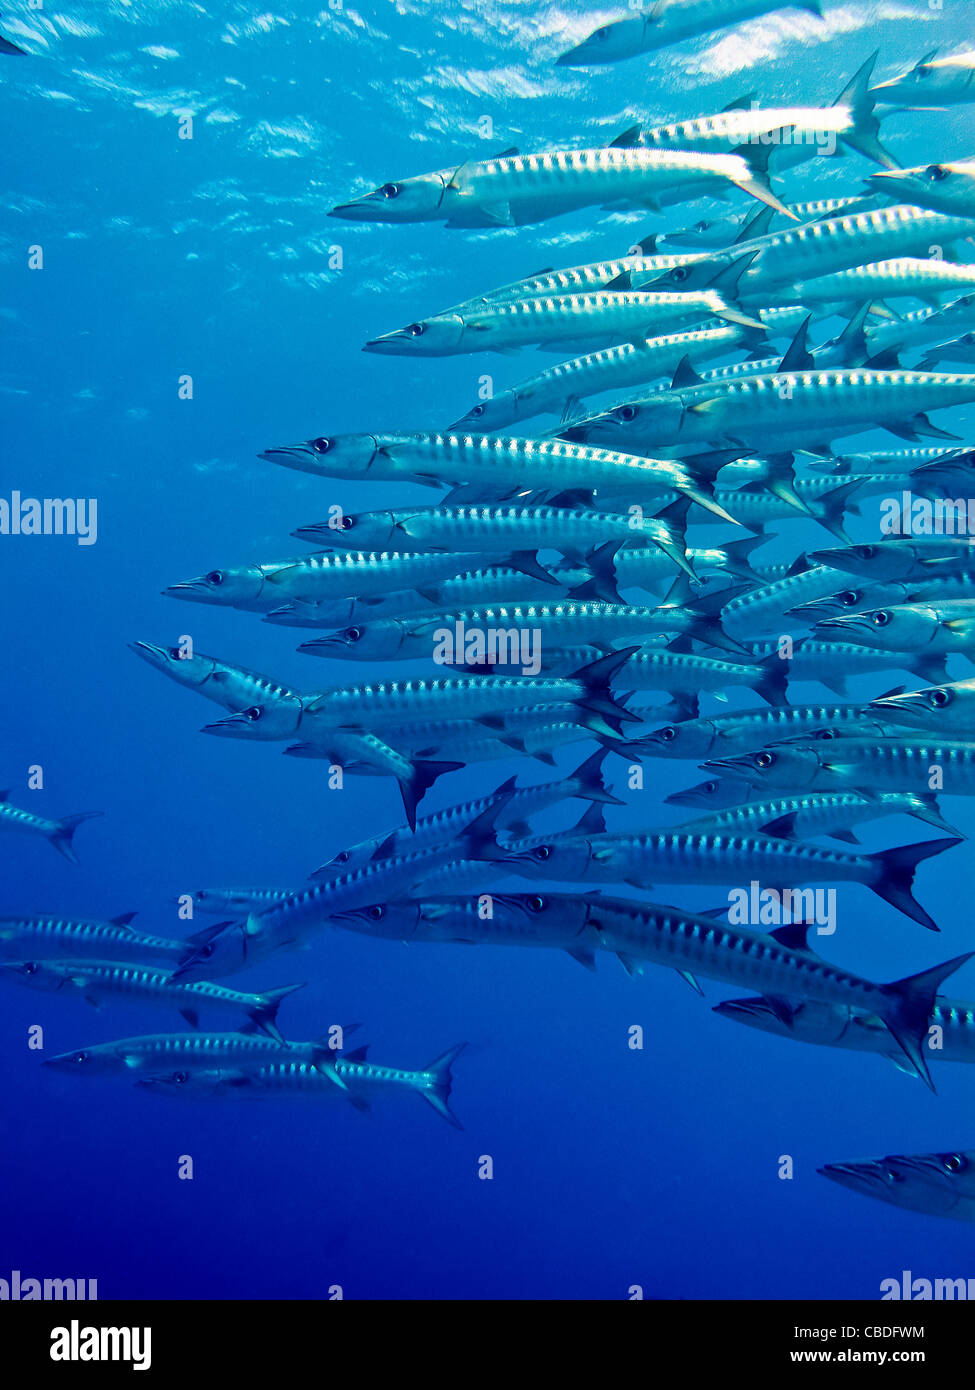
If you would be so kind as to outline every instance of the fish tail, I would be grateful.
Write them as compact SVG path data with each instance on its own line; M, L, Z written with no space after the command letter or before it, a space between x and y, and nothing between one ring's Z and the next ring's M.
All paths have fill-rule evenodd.
M931 794L918 794L916 799L919 804L914 806L909 813L915 817L943 831L949 835L964 838L958 830L945 820L941 812L937 797Z
M270 1037L284 1046L285 1041L277 1026L276 1016L281 1003L287 996L304 987L303 983L265 991L256 996L259 1003L250 1013L250 1019L254 1028Z
M945 979L972 958L973 952L968 952L929 969L884 986L883 991L890 1001L890 1008L878 1011L887 1027L908 1059L929 1088L935 1090L922 1049L938 989Z
M934 921L913 897L914 875L919 863L961 843L959 838L942 838L893 848L869 856L875 867L875 876L869 885L875 893L907 916L933 932L939 930Z
M879 121L875 114L876 97L869 87L878 53L874 54L862 65L833 105L849 105L854 129L841 137L841 142L886 168L893 169L901 167L898 163L881 144L879 138Z
M610 687L613 680L631 656L639 650L639 646L631 646L613 651L573 673L573 678L581 683L584 689L577 702L584 709L601 716L616 731L621 720L632 720L632 716L625 706L615 700Z
M411 830L415 830L417 806L427 791L441 775L461 769L465 764L454 761L426 761L420 760L412 763L409 775L398 781L408 822Z
M419 1089L419 1094L454 1128L462 1130L463 1126L449 1106L449 1099L453 1085L452 1065L467 1044L462 1042L450 1048L425 1067L423 1072L434 1077L433 1087Z
M604 763L610 748L603 746L581 764L571 775L571 780L576 780L580 785L579 796L591 802L595 802L620 805L625 803L606 789L604 778Z
M103 812L80 813L62 818L59 822L56 830L50 837L52 845L70 862L74 864L79 863L72 844L74 834L78 826L84 821L101 816Z
M772 707L780 707L788 705L789 663L781 658L777 652L773 652L757 664L762 673L760 678L753 687L755 692Z

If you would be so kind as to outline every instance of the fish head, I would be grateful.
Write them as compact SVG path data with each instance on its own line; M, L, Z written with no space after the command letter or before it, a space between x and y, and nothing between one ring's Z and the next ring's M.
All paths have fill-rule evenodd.
M168 587L163 591L164 595L190 601L231 607L237 604L251 602L259 598L264 588L266 575L264 567L257 565L246 565L231 568L215 569L188 581L179 582Z
M417 321L368 341L362 351L390 355L429 356L447 355L457 351L466 333L467 325L463 316L455 312L446 312Z
M706 780L690 788L668 794L664 799L666 804L702 808L709 811L716 811L749 801L752 785L752 781L740 780L740 773L738 778L724 775Z
M535 837L529 840L518 840L504 847L499 859L500 864L509 866L514 873L525 878L573 881L584 878L592 858L592 847L588 838L569 835L562 837L554 835L549 837Z
M813 623L838 616L860 612L867 603L876 597L876 586L850 586L831 595L808 601L786 610L786 615L800 618Z
M520 418L518 409L519 393L513 389L500 392L486 400L480 401L449 427L449 431L474 430L481 432L490 432L500 430L515 422Z
M218 976L231 974L246 968L252 963L254 952L251 948L254 931L251 924L260 924L260 916L245 921L232 922L202 941L196 940L188 943L189 948L172 972L171 979L183 984L209 980Z
M812 563L833 568L873 582L880 580L896 580L909 577L917 570L916 552L911 545L902 545L898 539L875 543L869 542L837 547L823 548L807 552L807 557Z
M580 442L608 448L621 452L640 453L645 442L652 441L672 442L677 439L684 416L684 410L679 393L660 392L653 398L635 402L627 402L579 421L560 432L560 437L571 442Z
M184 685L199 688L216 672L217 664L213 659L185 651L182 646L164 647L138 640L128 644L130 650L154 667Z
M585 67L610 64L635 55L641 50L647 21L640 15L611 22L598 28L579 44L558 56L556 60L556 65Z
M6 962L0 965L0 977L26 985L31 988L44 992L54 992L60 989L67 979L65 968L48 961L19 960Z
M501 928L507 927L515 932L524 931L529 935L542 934L548 929L574 935L582 932L586 926L591 912L591 905L582 895L555 893L505 893L491 895L493 921Z
M284 697L264 704L254 704L205 726L202 731L223 737L244 738L254 741L273 741L292 737L297 734L304 713L302 702L295 697Z
M717 253L688 264L680 264L666 269L653 279L642 285L642 289L648 292L686 292L706 288L718 273L733 261L734 257L729 253Z
M668 247L695 250L702 246L713 247L723 247L735 237L741 226L741 220L733 217L701 219L689 227L666 233L657 238L657 249L664 249Z
M328 923L369 936L399 940L408 940L415 932L422 918L420 901L397 901L393 902L370 904L328 916Z
M788 1021L783 1021L781 1005L770 1002L764 995L723 1001L714 1007L713 1012L737 1022L784 1037L826 1045L835 1044L841 1040L856 1017L855 1011L848 1005L798 1000L792 1001Z
M312 877L316 879L329 879L345 873L354 871L370 861L382 842L382 837L375 837L340 851L313 873Z
M406 639L407 620L381 619L373 622L355 623L300 644L297 651L326 658L331 657L357 661L388 660L398 655ZM427 643L431 650L433 643Z
M827 638L856 642L882 650L899 651L915 651L931 645L943 626L937 610L920 605L897 605L858 612L846 613L822 619L815 626L816 630L823 631Z
M447 216L442 206L453 171L442 170L426 174L384 183L372 191L333 208L328 216L349 220L389 223L405 223L435 220L440 216Z
M126 1067L139 1065L137 1054L127 1052L123 1044L107 1043L56 1055L43 1061L42 1065L58 1071L90 1075L103 1075L118 1071Z
M177 1070L171 1072L136 1078L135 1086L152 1094L177 1097L185 1099L212 1099L247 1084L242 1072L229 1074L219 1070Z
M955 163L940 163L906 169L897 169L871 174L866 181L873 191L910 204L915 204L931 210L975 216L975 160Z
M380 510L369 512L342 514L340 528L337 533L331 522L321 523L313 528L301 528L293 534L303 539L313 540L324 547L340 543L336 540L329 543L329 535L341 537L341 544L346 544L357 551L383 551L387 549L400 550L409 549L402 543L402 535L398 528L399 513L392 510Z
M970 1200L975 1194L975 1163L970 1152L956 1150L937 1153L888 1156L887 1162L907 1180L922 1184L931 1201L939 1201L942 1214L948 1214L962 1198Z
M829 1164L818 1170L824 1176L851 1190L905 1208L936 1215L950 1215L964 1194L953 1188L950 1171L939 1175L935 1166L927 1166L934 1155L907 1156L891 1155L882 1159L849 1163ZM945 1159L965 1161L965 1154L946 1154Z
M331 478L355 479L367 477L369 468L380 455L380 444L376 437L364 433L317 437L296 445L275 447L262 452L258 457L295 470Z
M956 682L928 687L919 690L882 696L870 701L870 707L881 711L884 721L893 724L936 730L944 727L945 711L952 709L950 720L955 722L966 698L975 697L975 678Z
M697 719L682 722L665 724L640 737L639 744L654 756L679 759L703 759L712 750L719 733L710 719Z
M805 787L813 771L820 766L820 758L816 751L806 746L781 743L775 746L707 761L703 765L704 769L742 780L747 780L753 785L789 788Z

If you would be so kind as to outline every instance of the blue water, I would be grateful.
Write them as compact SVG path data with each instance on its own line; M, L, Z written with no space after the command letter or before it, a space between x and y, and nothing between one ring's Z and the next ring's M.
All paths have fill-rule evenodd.
M55 4L7 6L0 28L33 56L1 60L5 194L0 219L4 494L98 498L98 544L83 548L67 537L2 537L0 784L37 813L105 812L78 832L79 868L28 837L1 840L2 912L107 916L137 908L143 929L181 935L172 898L201 886L295 883L346 844L401 823L394 783L353 779L329 792L322 765L198 732L217 709L139 663L125 643L192 637L198 648L306 688L359 679L363 669L295 654L299 635L245 613L178 604L159 591L209 568L301 552L288 532L327 513L429 497L410 488L326 483L257 461L258 449L327 432L442 427L472 405L482 371L505 386L551 358L384 359L360 354L365 339L533 270L621 253L639 235L699 218L706 204L638 217L583 212L534 228L484 233L329 222L326 211L353 192L516 144L524 149L601 143L638 118L657 122L714 111L746 91L769 103L830 102L875 47L883 76L968 39L966 6L825 1L827 21L790 11L609 70L554 69L553 57L615 11L512 0L301 7ZM97 1278L100 1297L311 1298L339 1284L348 1298L621 1299L637 1284L648 1298L876 1298L883 1277L973 1275L968 1230L859 1199L815 1175L821 1162L973 1144L972 1080L963 1067L936 1067L937 1098L878 1057L801 1047L724 1022L708 1006L742 991L705 982L705 1002L668 970L632 980L608 957L592 976L564 954L375 942L334 931L306 955L286 955L232 981L245 989L308 980L280 1017L296 1039L354 1019L379 1060L418 1066L463 1039L452 1102L466 1129L455 1133L414 1096L381 1098L367 1117L342 1103L179 1104L116 1083L44 1072L38 1056L166 1026L164 1014L4 989L0 1014L3 1115L0 1272ZM970 857L963 847L919 871L919 896L943 928L936 939L855 885L841 889L842 926L827 954L879 980L921 969L970 946ZM884 137L904 165L972 153L971 107L891 117ZM692 764L648 763L648 789L610 816L611 826L678 820L659 798L700 778ZM856 156L808 164L783 184L787 199L858 192L870 166ZM543 781L547 769L514 757L441 780L422 811L490 790L513 773ZM918 823L889 819L863 832L870 849L926 837ZM825 533L790 521L761 559L792 557ZM659 894L688 907L712 907L722 894L688 886ZM971 802L945 797L948 818L975 832ZM971 439L972 408L937 417ZM883 676L853 685L865 699L896 682ZM573 802L539 824L569 825L581 808ZM26 791L26 767L44 766L44 791ZM45 1054L27 1050L27 1028L43 1025ZM644 1027L645 1050L627 1050L629 1025ZM27 269L28 247L43 246L44 270ZM975 966L950 986L975 995ZM193 1156L194 1180L178 1180L180 1155ZM480 1156L494 1158L494 1180L477 1179ZM584 745L559 754L562 770L580 762ZM782 1154L794 1157L795 1179L777 1178ZM177 398L181 375L193 376L193 400ZM177 138L184 113L193 114L193 140ZM857 437L858 448L891 442L881 433Z

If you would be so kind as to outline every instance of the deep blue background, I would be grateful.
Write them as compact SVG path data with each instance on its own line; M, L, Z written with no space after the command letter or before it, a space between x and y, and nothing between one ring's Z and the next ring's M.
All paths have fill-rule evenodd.
M327 484L256 461L259 448L331 431L444 426L472 403L481 371L508 385L535 367L536 356L408 362L360 355L364 339L547 264L571 264L616 252L667 220L582 213L535 229L484 234L329 222L326 210L351 192L501 148L600 143L637 118L662 121L713 111L752 89L766 102L830 102L875 46L883 75L966 38L965 8L831 3L826 23L791 11L615 69L580 73L552 67L552 57L599 22L582 4L408 2L329 11L167 3L5 7L4 30L35 56L1 61L5 194L0 229L4 493L98 497L99 543L83 549L67 538L2 539L0 782L22 790L26 764L43 763L47 788L18 798L45 815L100 808L106 817L78 831L79 869L27 838L0 843L1 911L106 916L137 907L144 927L178 934L171 897L203 885L295 882L345 844L399 823L396 787L369 779L329 793L320 765L197 733L215 710L137 662L125 642L192 635L198 647L312 689L362 672L295 655L298 635L238 613L175 604L160 589L212 567L297 553L290 529L325 516L328 504L384 505L397 490ZM347 1297L624 1298L635 1283L650 1297L877 1297L880 1280L907 1268L930 1277L972 1274L969 1231L853 1198L814 1174L822 1161L973 1144L972 1079L962 1067L937 1067L937 1099L879 1058L801 1048L722 1022L669 971L632 981L608 958L593 977L564 955L397 945L335 933L309 954L269 962L241 987L310 981L281 1016L291 1037L311 1036L332 1021L361 1020L378 1059L418 1066L461 1038L472 1044L455 1069L459 1134L412 1097L381 1100L365 1119L343 1104L172 1105L119 1085L47 1074L24 1045L29 1024L44 1024L48 1052L164 1026L156 1015L4 990L0 1020L3 1091L0 1274L97 1277L102 1297L317 1297L341 1283ZM970 946L970 855L964 848L920 870L919 895L944 928L934 939L854 885L841 891L841 926L828 954L877 978L896 978ZM970 110L891 117L885 136L904 164L972 153ZM856 156L818 164L787 184L787 198L856 192L868 167ZM652 785L614 824L677 819L659 795L700 778L693 766L649 764ZM444 779L423 809L484 792L519 769L536 781L546 769L513 760ZM791 522L760 558L789 557L824 534ZM926 837L916 822L883 821L866 831L872 848ZM670 888L664 898L709 907L716 893ZM971 830L970 803L946 797L947 814ZM193 141L177 139L177 113L194 113ZM643 1024L645 1051L627 1051L626 1029ZM195 1181L176 1180L180 1154L194 1156ZM796 1180L777 1180L780 1154L794 1155ZM480 1154L494 1156L494 1181L475 1179ZM193 374L194 401L176 399L180 374ZM27 271L31 244L44 246L45 270ZM971 409L938 418L964 433ZM895 682L882 676L857 688L865 697ZM670 213L670 226L701 215L694 206ZM344 269L327 269L331 246L342 247ZM739 992L707 985L708 1003ZM975 991L971 968L951 988Z

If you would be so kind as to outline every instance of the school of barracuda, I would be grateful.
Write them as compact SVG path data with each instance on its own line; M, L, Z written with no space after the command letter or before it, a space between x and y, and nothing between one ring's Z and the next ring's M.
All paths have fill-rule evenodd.
M882 116L975 100L975 54L924 55L911 70L876 83L870 55L831 105L763 108L750 98L664 126L631 125L606 147L514 151L384 183L333 208L335 218L391 224L438 220L453 228L518 228L582 208L652 209L674 222L603 261L548 269L394 328L363 344L367 352L422 357L554 348L558 365L512 372L510 384L454 412L430 408L429 431L329 433L265 449L260 458L323 480L320 517L293 518L291 535L315 549L256 561L242 554L164 590L172 598L240 610L304 636L299 651L333 660L410 662L402 678L293 689L223 656L136 640L131 650L159 672L220 707L204 733L269 742L341 776L395 779L407 823L344 849L295 886L199 888L193 911L222 919L182 940L144 934L125 916L110 922L32 917L0 921L0 975L8 981L101 1003L126 997L182 1016L194 1032L149 1034L67 1052L46 1064L73 1073L127 1075L147 1091L209 1099L310 1094L366 1107L379 1091L415 1091L457 1126L449 1101L456 1045L419 1071L376 1063L343 1043L353 1024L306 1042L287 1037L276 1015L296 984L249 994L216 981L337 929L393 940L563 950L588 969L610 954L634 977L657 965L751 992L715 1005L718 1015L785 1040L878 1053L934 1091L931 1062L975 1062L975 1003L937 992L975 953L962 954L902 980L863 978L824 959L808 940L810 885L839 884L937 932L914 884L962 840L938 800L975 796L975 681L954 665L975 662L975 551L967 523L975 449L930 418L975 398L975 269L975 161L958 158L904 170ZM668 0L579 37L557 63L584 69L614 63L781 8L821 12L818 0ZM973 1151L826 1164L820 1172L849 1188L914 1211L973 1221ZM776 930L657 902L650 887L698 884L795 892L798 914ZM467 765L517 756L554 767L561 747L579 748L574 769L541 783L512 776L491 794L419 815L426 792ZM683 759L708 779L665 798L685 820L627 824L628 795L657 759ZM333 504L326 485L337 479L414 484L437 500L350 514ZM0 828L42 834L69 860L80 816L43 821L2 795ZM854 827L908 814L939 833L920 842L864 853ZM787 565L761 563L770 526L796 519L819 525L823 540ZM792 171L824 155L824 136L837 154L836 196L805 204L789 196ZM865 502L895 492L928 527L904 534L869 524ZM538 831L534 817L573 798L586 808L571 831ZM669 210L691 200L738 203L683 227ZM898 446L843 453L873 428L896 435ZM872 676L874 699L846 700L846 680ZM746 691L751 707L721 711L729 688ZM200 1031L201 1015L225 1021L234 1032ZM820 325L839 314L847 327L830 337Z

